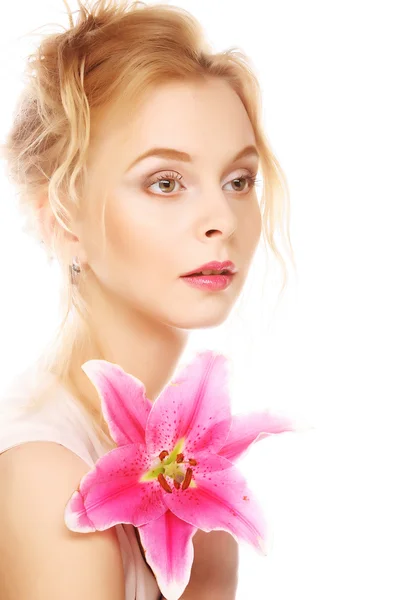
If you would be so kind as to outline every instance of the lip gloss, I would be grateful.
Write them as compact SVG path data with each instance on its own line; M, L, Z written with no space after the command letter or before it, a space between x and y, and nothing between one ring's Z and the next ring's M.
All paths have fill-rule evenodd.
M201 275L185 276L181 277L184 281L192 286L202 290L215 291L220 291L225 289L229 286L233 279L234 274L220 274L218 275Z

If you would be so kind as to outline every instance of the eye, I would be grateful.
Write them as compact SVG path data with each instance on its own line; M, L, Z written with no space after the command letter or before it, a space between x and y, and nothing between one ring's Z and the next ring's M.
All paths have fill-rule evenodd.
M170 182L179 182L183 177L179 173L173 172L166 172L156 177L147 187L147 190L157 183L160 191L165 192L161 194L156 195L168 195L168 193L173 192L173 184ZM247 184L247 190L243 193L248 193L260 180L257 178L255 172L250 174L245 176L245 175L235 178L227 183L232 183L239 186L231 191L235 192L242 193L244 188L243 184Z
M240 189L232 190L235 191L241 192L243 188L244 187L240 184L246 184L247 183L248 188L247 192L248 192L260 181L256 176L256 174L249 174L251 175L244 176L244 175L238 178L235 178L229 182L228 183L234 182L235 183L239 182Z
M179 174L175 172L168 172L158 176L146 187L150 188L157 183L160 191L171 192L174 190L170 189L170 181L180 181L183 177ZM163 189L160 184L161 182L165 183Z

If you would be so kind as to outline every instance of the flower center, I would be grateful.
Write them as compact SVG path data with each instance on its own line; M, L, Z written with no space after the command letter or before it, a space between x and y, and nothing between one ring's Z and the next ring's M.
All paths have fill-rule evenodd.
M181 451L184 444L184 437L176 445L171 454L166 450L161 451L153 464L153 468L142 476L141 481L148 481L157 479L164 490L168 493L172 493L172 489L170 486L167 478L172 478L174 487L178 490L185 490L189 487L197 487L193 480L193 470L191 467L198 464L194 458L189 458L185 460L185 456Z

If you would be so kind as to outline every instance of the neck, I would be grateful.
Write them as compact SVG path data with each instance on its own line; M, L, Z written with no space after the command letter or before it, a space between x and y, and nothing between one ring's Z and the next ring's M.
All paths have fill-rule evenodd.
M177 364L188 340L188 332L154 320L148 315L116 302L114 298L107 297L102 294L96 293L91 295L89 305L94 306L89 323L91 330L90 341L83 346L83 350L73 353L68 373L68 384L79 398L90 410L95 417L101 414L100 400L96 389L81 367L83 363L91 359L102 359L119 365L127 372L140 380L145 385L146 395L151 401L155 400L173 375Z

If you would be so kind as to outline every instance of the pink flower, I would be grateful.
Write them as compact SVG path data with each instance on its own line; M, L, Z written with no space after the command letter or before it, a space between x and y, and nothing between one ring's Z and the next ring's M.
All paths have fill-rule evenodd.
M251 444L267 435L295 430L290 420L267 412L233 416L230 411L227 358L210 350L199 353L166 387L153 404L147 397L143 383L117 365L103 360L90 360L81 366L98 391L102 404L102 410L112 437L118 446L100 458L92 469L84 476L65 508L65 523L70 530L83 533L107 529L119 523L131 524L138 528L146 559L153 571L160 589L167 600L177 600L182 594L189 580L194 556L192 538L198 528L206 532L213 530L226 530L238 541L246 541L264 555L267 528L260 506L234 462L245 453Z

